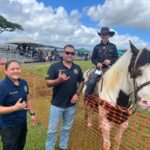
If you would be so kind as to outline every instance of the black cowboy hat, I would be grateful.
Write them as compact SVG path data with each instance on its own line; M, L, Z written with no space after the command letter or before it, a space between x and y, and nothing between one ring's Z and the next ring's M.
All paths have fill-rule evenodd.
M101 36L102 35L109 35L111 37L115 35L115 32L113 31L109 31L111 30L107 27L102 27L100 32L96 32L99 33L97 34Z

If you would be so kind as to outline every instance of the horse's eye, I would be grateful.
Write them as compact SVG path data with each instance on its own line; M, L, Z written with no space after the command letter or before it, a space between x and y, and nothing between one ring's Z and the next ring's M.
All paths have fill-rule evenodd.
M141 76L142 75L142 71L140 70L139 69L136 73L136 77Z

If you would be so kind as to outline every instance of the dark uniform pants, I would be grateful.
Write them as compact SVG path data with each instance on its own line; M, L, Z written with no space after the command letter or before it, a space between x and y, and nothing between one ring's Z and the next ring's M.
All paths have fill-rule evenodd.
M3 150L23 150L25 145L26 140L27 128L27 123L25 122L20 124L19 124L15 126L2 129L0 129L1 141L2 139L3 146Z

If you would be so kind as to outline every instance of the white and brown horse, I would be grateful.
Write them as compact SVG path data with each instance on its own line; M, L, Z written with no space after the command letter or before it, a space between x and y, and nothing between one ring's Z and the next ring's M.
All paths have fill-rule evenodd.
M115 64L103 75L103 82L102 80L98 81L97 86L97 92L96 92L98 96L96 99L98 107L98 111L100 116L100 127L102 130L103 140L103 144L104 150L110 150L111 146L110 137L110 131L114 123L115 123L119 124L115 135L113 149L115 150L119 150L120 145L123 134L125 130L128 126L128 118L131 114L133 112L129 110L133 104L139 105L142 109L150 111L150 52L148 49L138 50L130 41L130 45L131 49L126 52L123 56L119 58ZM113 113L113 111L117 111L119 112L117 113L122 115L117 118L117 115L114 120L112 119ZM85 76L85 80L87 80L87 74L91 71L86 71L84 75ZM91 124L91 114L89 114L89 127ZM121 122L119 122L120 117L125 119L121 119ZM83 89L83 93L84 93L86 86ZM95 97L90 98L93 100L94 98ZM132 99L131 97L132 94Z

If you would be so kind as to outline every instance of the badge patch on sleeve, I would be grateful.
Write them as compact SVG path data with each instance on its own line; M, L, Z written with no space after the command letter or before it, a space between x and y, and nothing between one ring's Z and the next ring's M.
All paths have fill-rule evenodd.
M78 74L78 70L76 69L73 70L74 74Z
M26 91L27 93L27 88L28 90L27 86L24 86L25 93Z

